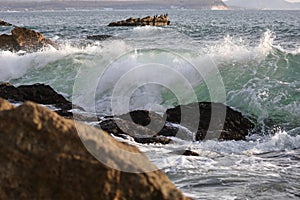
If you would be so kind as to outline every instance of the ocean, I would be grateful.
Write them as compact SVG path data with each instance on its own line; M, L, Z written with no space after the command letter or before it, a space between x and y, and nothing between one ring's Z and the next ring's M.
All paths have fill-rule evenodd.
M120 114L139 109L150 110L161 114L168 108L197 101L206 101L221 102L239 111L256 123L256 132L244 141L218 141L214 140L194 141L187 129L186 136L174 138L175 143L164 145L153 144L147 145L135 143L130 137L125 141L136 146L148 156L151 161L167 174L172 182L188 196L198 199L300 199L300 20L300 11L211 11L189 10L108 10L85 10L22 12L0 12L0 18L10 23L39 31L52 40L62 44L61 49L47 48L35 53L0 51L0 82L9 82L17 86L26 84L43 83L48 84L75 104L85 109L87 113L96 113L101 116ZM143 17L167 12L172 23L166 27L107 27L110 22L133 17ZM86 40L88 35L114 35L114 38L103 41ZM186 148L199 153L199 157L188 157L180 155ZM12 27L0 27L0 34L11 32ZM85 122L93 125L98 122Z

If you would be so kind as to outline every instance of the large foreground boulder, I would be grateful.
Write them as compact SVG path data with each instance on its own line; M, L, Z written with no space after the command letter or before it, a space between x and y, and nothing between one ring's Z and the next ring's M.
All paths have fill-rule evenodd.
M135 147L116 141L105 132L79 123L74 124L74 121L64 119L55 113L45 108L30 102L25 103L17 108L10 106L8 102L2 99L0 99L0 114L0 156L0 199L99 199L103 200L120 199L187 199L182 194L169 180L165 174L160 171ZM93 157L83 145L78 135L78 130L81 134L81 139L89 146L91 151L104 160L106 164L101 163ZM138 172L143 171L145 166L155 170L150 172L132 173L123 172L125 171L134 171ZM133 159L128 152L139 155L140 160ZM116 169L124 169L122 172Z
M5 35L7 34L0 35L0 49L4 50L17 51L22 50L32 52L32 51L36 51L48 46L52 46L56 48L58 47L58 45L50 40L50 39L45 38L41 33L35 31L20 27L16 27L11 31L12 35Z
M115 22L110 23L108 26L165 26L170 24L170 22L167 14L163 14L165 15L155 16L153 17L149 16L142 18L128 18L128 19Z

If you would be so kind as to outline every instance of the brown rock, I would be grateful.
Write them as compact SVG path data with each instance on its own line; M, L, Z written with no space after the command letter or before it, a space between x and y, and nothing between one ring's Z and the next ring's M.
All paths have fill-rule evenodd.
M64 119L49 110L30 102L28 102L18 107L6 110L0 112L0 175L0 199L99 199L104 200L119 199L123 200L128 199L187 199L182 194L169 180L165 174L155 168L141 152L137 148L124 143L117 142L105 132L76 122L76 128L73 121ZM77 135L78 130L81 134L81 139L89 144L90 150L100 156L115 169L109 167L95 159L86 149ZM117 170L116 169L121 168L130 171L142 171L146 165L156 171L137 173L129 173ZM133 152L141 156L139 160L133 159L127 152ZM1 100L2 104L7 104L7 102Z
M58 45L50 40L44 37L41 33L31 30L25 28L17 27L12 30L12 35L5 35L5 34L0 36L0 49L8 50L13 51L17 51L22 50L31 52L32 51L36 51L44 47L46 47L50 45L58 49Z
M41 33L31 30L24 28L18 27L12 30L12 35L15 40L19 46L21 50L28 50L32 51L32 50L36 51L36 50L40 49L49 45L54 46L56 46L57 45L50 40L44 37Z
M6 100L5 100L1 98L0 99L0 111L9 110L14 108L14 106Z

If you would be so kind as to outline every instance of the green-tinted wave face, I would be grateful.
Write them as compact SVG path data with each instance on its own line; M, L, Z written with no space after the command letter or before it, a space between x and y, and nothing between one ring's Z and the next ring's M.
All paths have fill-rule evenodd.
M289 129L297 127L300 125L298 118L300 114L300 54L287 53L275 48L273 48L264 59L258 62L254 60L244 63L233 62L233 63L220 64L220 69L226 90L227 104L236 108L247 114L255 116L260 123L266 123L266 125L283 127ZM209 92L204 82L201 82L196 88L199 101L210 101Z

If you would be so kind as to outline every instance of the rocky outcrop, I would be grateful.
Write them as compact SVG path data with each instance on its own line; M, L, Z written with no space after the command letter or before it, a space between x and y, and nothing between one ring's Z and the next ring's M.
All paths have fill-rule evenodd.
M107 119L99 123L99 128L100 128L105 131L118 137L126 138L127 135L133 138L135 142L146 144L151 143L156 143L167 144L171 142L172 140L168 138L162 137L158 137L156 133L152 130L150 129L126 120L116 118L114 119Z
M41 33L31 30L25 28L17 27L12 30L12 35L5 35L7 34L0 35L0 49L4 50L17 51L22 50L32 52L32 51L36 51L43 48L48 46L52 46L56 48L58 47L58 45L50 40L50 39L45 38Z
M1 84L0 85L0 97L1 97L8 100L17 102L32 101L36 103L42 104L45 105L52 105L56 107L62 109L60 110L56 111L65 116L67 115L71 115L72 114L67 111L73 108L72 103L67 100L60 94L59 94L52 88L48 85L43 84L23 85L16 87L8 83L3 83Z
M120 199L187 199L183 195L169 180L165 174L160 171L135 147L116 141L105 132L79 123L74 124L74 121L64 119L55 113L45 108L30 102L25 103L17 108L8 108L9 103L4 100L0 100L0 108L6 107L0 113L0 175L0 199L99 199L103 200ZM104 159L105 163L100 162L91 155L82 144L81 140L85 141L89 146L90 150L97 153L97 155ZM146 166L156 170L150 172L132 173L128 173L123 171L142 171ZM128 152L140 155L138 160L132 158ZM81 139L78 136L78 132L82 133ZM125 169L122 171L116 169L119 168ZM108 167L112 165L115 169Z
M225 105L220 103L200 102L175 107L167 110L163 117L153 112L139 110L130 112L120 116L115 116L114 119L105 120L100 123L100 127L106 131L119 137L123 137L126 135L133 137L138 143L138 139L143 137L160 138L157 136L175 136L184 138L191 138L191 136L187 137L186 136L191 135L191 132L195 132L195 140L213 139L226 140L245 140L247 135L249 135L254 127L254 124L240 113ZM214 115L212 115L212 108L214 111ZM199 117L195 118L198 113Z
M0 26L11 26L13 25L0 19Z
M128 18L128 19L115 22L110 23L108 26L165 26L170 24L169 17L168 19L168 14L163 14L165 15L155 16L153 17L149 16L142 18Z
M220 103L200 102L198 103L193 103L186 105L178 106L174 108L167 110L165 116L167 121L174 123L179 124L184 120L184 125L187 128L198 126L198 129L196 135L196 140L211 139L216 137L221 140L245 140L247 135L250 134L251 130L254 128L254 124L240 113L225 105ZM199 118L196 123L190 119L194 119L195 114L199 113ZM212 109L214 109L214 116L212 119ZM199 108L199 111L195 110L195 108ZM224 116L224 112L226 112L226 116ZM183 116L180 115L184 112ZM223 122L223 117L225 117Z
M116 36L110 35L91 35L86 37L88 38L86 39L93 40L102 41L110 39L121 39L121 38Z

